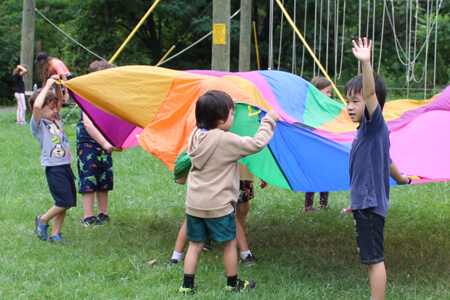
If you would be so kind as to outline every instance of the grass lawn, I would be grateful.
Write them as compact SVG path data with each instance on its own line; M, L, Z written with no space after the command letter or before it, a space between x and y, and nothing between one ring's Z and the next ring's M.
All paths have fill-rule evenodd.
M64 239L70 243L63 245L40 241L34 233L34 217L46 211L53 203L40 162L40 147L27 126L14 125L15 111L0 112L0 181L1 185L0 236L0 297L4 299L151 299L185 298L176 291L182 283L183 264L167 267L179 228L184 218L185 187L173 183L171 172L157 159L138 147L114 154L115 190L111 192L108 213L112 220L108 225L87 229L80 224L83 213L79 196L78 207L69 210L63 227ZM251 203L246 232L250 248L258 259L258 264L250 268L239 265L239 278L257 280L258 286L254 292L229 295L223 291L226 281L222 261L222 247L213 243L213 250L201 255L196 278L199 287L192 299L250 298L255 299L369 299L370 295L367 267L360 264L355 241L352 215L339 213L341 209L349 205L348 191L330 193L330 209L325 212L306 214L301 212L304 193L287 191L271 186L263 190L255 189L256 198ZM449 204L450 182L440 182L391 188L391 206L385 229L385 253L388 276L386 299L450 299L450 246ZM77 110L64 126L73 152L75 148L76 123L79 115ZM65 107L62 112L64 118L71 110ZM76 158L71 165L76 175ZM158 259L152 266L146 262Z

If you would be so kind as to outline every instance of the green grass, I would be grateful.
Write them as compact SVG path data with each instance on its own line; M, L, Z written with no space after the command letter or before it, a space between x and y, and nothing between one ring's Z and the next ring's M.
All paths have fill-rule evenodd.
M60 245L41 241L35 237L33 219L36 214L45 212L53 203L46 183L44 170L40 165L40 147L27 126L14 125L15 111L0 113L0 140L2 148L0 155L1 208L0 213L0 297L4 299L153 299L184 298L176 292L182 282L183 266L177 265L168 268L166 264L172 253L177 233L184 217L185 187L173 184L171 174L162 163L138 147L114 154L116 181L114 191L110 193L109 211L112 221L106 226L91 228L81 226L80 221L83 214L81 204L68 212L63 228L64 237L70 244ZM252 251L258 259L258 265L251 268L239 266L239 277L257 280L258 287L253 293L226 295L223 291L226 281L222 264L222 250L219 244L213 244L213 250L201 255L196 280L200 288L192 299L254 298L259 299L370 299L367 267L360 264L353 234L353 218L339 211L349 204L348 192L331 192L330 197L330 209L326 212L307 214L301 212L304 194L279 189L272 186L262 190L256 187L256 197L251 203L246 233ZM385 237L385 253L388 276L387 299L450 299L449 197L450 186L449 182L440 182L391 188L391 208L386 222ZM73 151L75 147L77 111L64 126ZM151 266L146 263L157 258L157 263ZM63 118L70 110L66 108L62 112ZM76 173L75 159L72 166Z

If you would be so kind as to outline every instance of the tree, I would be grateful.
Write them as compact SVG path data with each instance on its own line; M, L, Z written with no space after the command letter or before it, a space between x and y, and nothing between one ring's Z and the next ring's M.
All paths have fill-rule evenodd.
M93 0L38 0L36 8L67 34L104 59L109 60L149 8L153 1ZM211 0L162 0L113 63L120 65L155 65L175 43L176 47L171 56L187 47L212 30L211 17L212 13ZM346 1L345 20L345 30L342 34L343 4L335 8L337 2L322 0L296 1L297 26L311 46L316 42L316 54L324 65L328 53L328 73L333 79L335 74L341 75L337 84L342 85L357 73L357 63L351 54L351 39L358 38L359 18L359 1ZM19 62L22 3L17 0L3 0L0 6L0 48L0 104L12 104L14 100L11 73L13 68ZM75 43L37 14L35 36L36 52L43 51L64 61L75 76L85 74L90 63L98 58ZM447 37L450 33L449 1L419 1L419 25L417 31L418 43L425 41L426 10L427 4L442 3L438 18L439 26L437 57L436 83L441 86L449 83L449 41ZM274 12L274 65L281 70L292 72L292 29L275 3ZM381 75L387 79L389 87L406 87L405 68L397 57L392 28L386 19L383 30L385 39L381 60ZM161 66L173 69L211 69L211 37ZM261 65L262 69L267 69L269 42L269 0L252 0L253 20L256 24ZM306 78L311 79L318 67L306 51L303 61L303 46L297 37L296 48L296 72ZM388 1L395 9L395 25L398 39L404 44L408 12L407 1ZM238 71L239 15L231 21L231 71ZM381 35L381 28L379 20L382 15L384 2L376 1L375 13L377 17L375 36L377 40ZM339 13L338 42L335 41L334 22L336 16L332 13L328 16L328 4L331 12L338 8ZM433 58L430 52L427 70L429 86L433 77ZM373 12L373 8L367 8L368 1L362 1L362 18ZM286 9L293 15L294 0L284 0ZM231 0L231 13L240 8L240 0ZM255 47L252 51L251 68L257 69ZM322 15L322 23L315 21L315 6ZM335 69L334 55L337 50L339 63ZM277 47L283 26L281 50ZM342 42L345 48L342 54L342 73L340 67ZM378 50L374 57L377 64L380 55ZM430 46L434 50L434 31ZM307 9L305 30L304 25L305 5ZM327 32L326 20L331 24ZM372 33L372 21L368 30ZM421 84L411 83L412 87ZM379 46L379 39L374 44ZM367 26L364 20L362 27ZM325 46L328 41L328 51ZM419 61L415 67L420 67Z

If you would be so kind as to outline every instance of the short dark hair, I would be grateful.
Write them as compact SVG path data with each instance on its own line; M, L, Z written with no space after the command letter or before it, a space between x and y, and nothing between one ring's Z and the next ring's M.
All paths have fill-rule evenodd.
M381 109L383 109L386 100L387 94L387 90L385 82L382 78L376 75L374 75L375 88L375 92ZM363 89L363 78L362 74L356 76L349 81L347 83L344 88L344 94L346 95L358 93L361 94Z
M42 107L43 108L44 106L52 104L54 102L58 102L57 96L53 93L54 92L50 90L48 91L43 104ZM31 109L33 110L34 106L34 103L36 99L42 90L42 88L39 88L33 93L29 100L30 102Z
M102 60L96 60L92 62L89 67L89 73L90 73L106 69L114 67L113 66L113 65L106 61Z
M327 78L319 76L317 76L312 79L310 83L314 85L318 90L321 90L331 85L331 83Z
M230 109L234 108L234 103L230 96L226 93L222 91L214 90L208 91L199 98L196 104L196 111L195 111L197 126L199 128L212 129L217 128L219 120L226 121L229 115Z

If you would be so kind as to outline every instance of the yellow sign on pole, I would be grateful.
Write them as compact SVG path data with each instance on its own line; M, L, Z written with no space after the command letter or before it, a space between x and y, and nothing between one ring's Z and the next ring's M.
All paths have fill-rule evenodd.
M226 43L226 24L224 23L215 23L213 27L213 44L216 45L225 45Z

